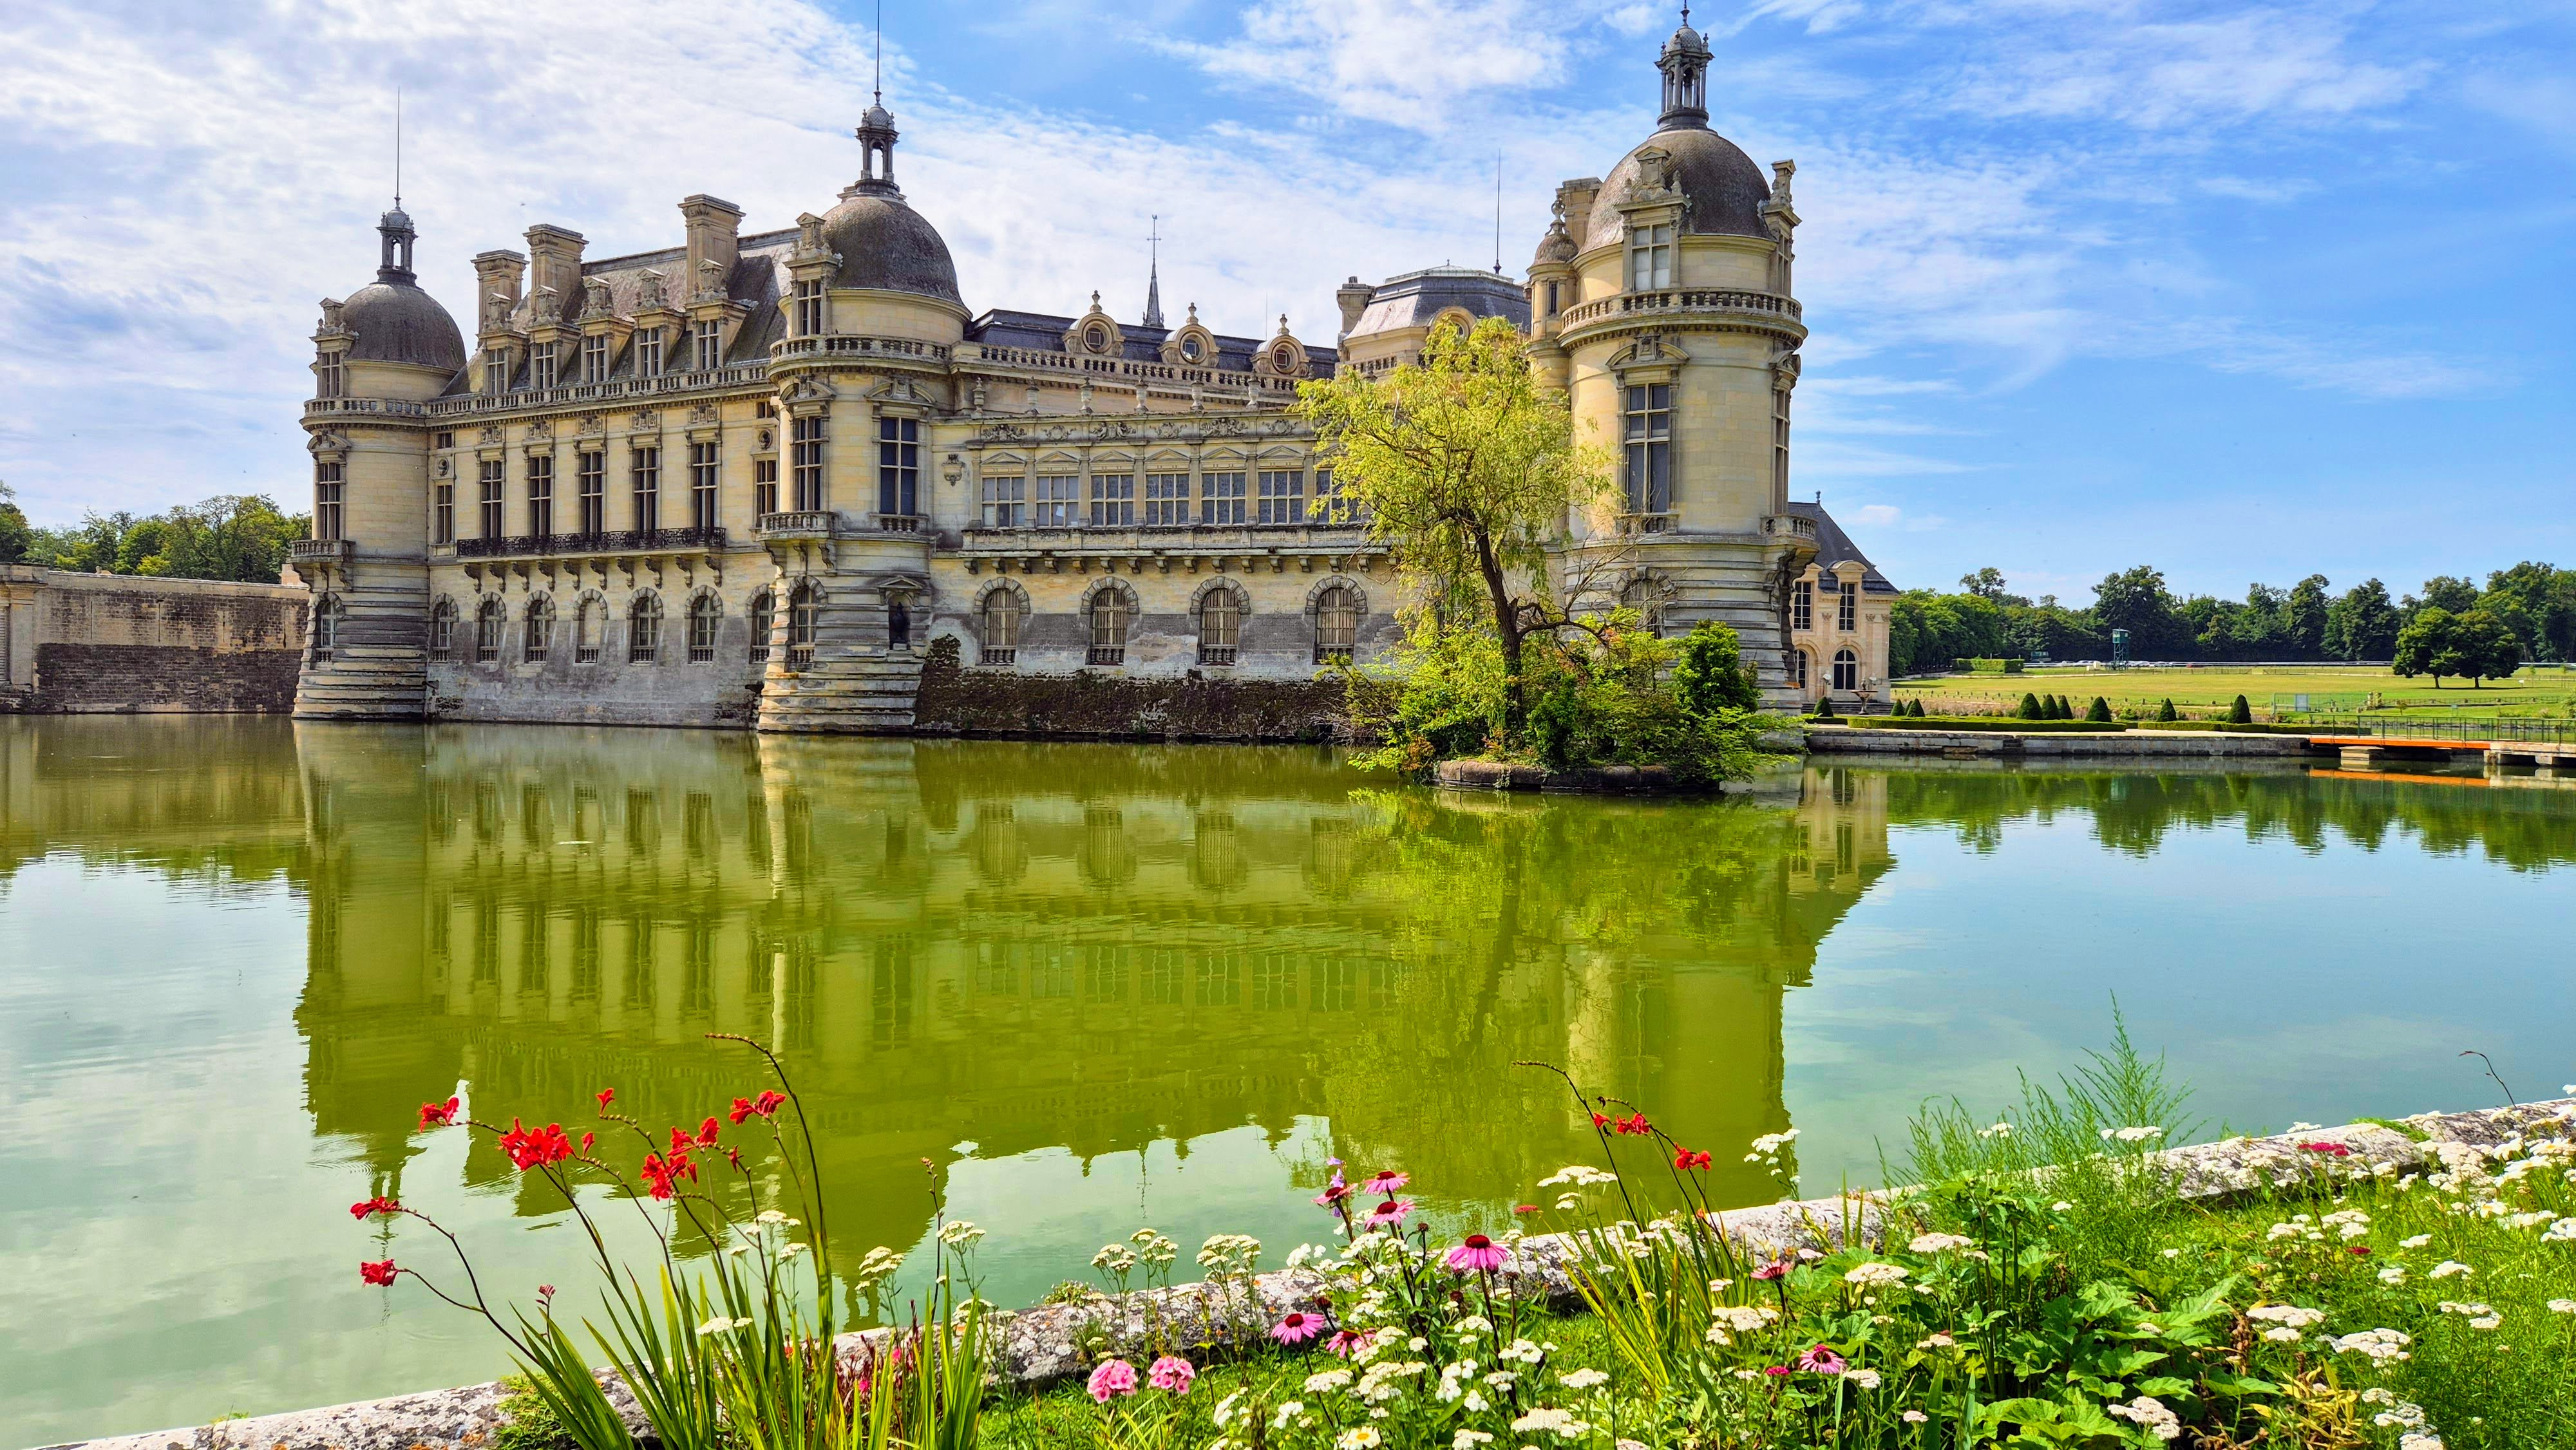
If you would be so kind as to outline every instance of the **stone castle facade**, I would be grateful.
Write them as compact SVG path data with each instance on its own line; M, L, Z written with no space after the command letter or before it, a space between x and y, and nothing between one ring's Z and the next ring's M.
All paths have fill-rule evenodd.
M1717 618L1737 627L1772 699L1864 701L1885 682L1888 585L1817 506L1789 502L1789 406L1806 331L1792 289L1791 164L1762 170L1705 124L1706 43L1685 24L1661 53L1665 107L1657 131L1602 178L1566 182L1526 280L1446 266L1341 287L1334 343L1218 334L1189 310L1167 322L1153 278L1142 319L1126 324L1092 303L1078 316L967 308L944 240L896 187L894 118L875 104L857 127L862 172L829 210L784 230L744 234L742 210L707 194L682 200L683 242L666 250L593 260L578 232L540 224L514 249L479 253L473 344L415 280L413 223L398 205L382 219L378 280L324 307L305 422L314 463L314 536L293 557L314 598L299 715L747 726L794 733L909 730L926 657L947 640L970 670L1218 680L1304 678L1336 657L1370 658L1396 637L1397 576L1289 408L1303 379L1399 366L1440 322L1502 317L1529 334L1535 366L1572 396L1579 432L1621 453L1616 498L1567 523L1559 567L1670 630Z

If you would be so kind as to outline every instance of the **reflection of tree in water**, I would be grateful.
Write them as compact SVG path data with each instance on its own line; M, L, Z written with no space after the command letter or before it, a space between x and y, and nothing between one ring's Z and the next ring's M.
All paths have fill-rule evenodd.
M2457 784L2315 775L2299 770L2248 772L2178 771L2155 774L1990 769L1910 769L1886 774L1891 820L1946 826L1974 850L1990 851L2000 844L2003 824L2024 819L2045 823L2064 811L2085 811L2104 847L2139 857L2154 854L2174 829L2212 830L2233 824L2250 840L2284 839L2313 854L2337 840L2370 852L2381 849L2395 832L2434 854L2480 853L2484 859L2517 871L2538 871L2576 861L2576 795L2553 790L2493 788L2477 777L2462 777Z

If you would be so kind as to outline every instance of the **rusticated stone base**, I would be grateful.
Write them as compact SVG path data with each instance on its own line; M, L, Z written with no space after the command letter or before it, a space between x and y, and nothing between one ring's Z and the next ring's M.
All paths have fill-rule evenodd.
M2576 1097L2498 1109L2404 1119L2421 1138L2374 1123L2255 1139L2239 1138L2145 1155L2144 1164L2164 1172L2179 1199L2210 1201L2315 1178L2324 1159L2299 1145L2327 1141L2351 1148L2344 1172L2370 1172L2382 1163L2399 1172L2440 1163L2444 1149L2491 1149L2515 1137L2576 1135ZM1321 1279L1309 1269L1265 1273L1229 1295L1201 1283L996 1316L996 1373L1026 1384L1072 1377L1086 1368L1079 1342L1092 1329L1105 1330L1112 1342L1156 1319L1185 1342L1222 1342L1257 1332L1290 1306L1312 1310ZM500 1388L487 1384L326 1408L249 1418L212 1426L77 1442L46 1450L469 1450L488 1445L499 1419ZM1879 1241L1891 1193L1869 1192L1726 1211L1718 1217L1723 1230L1752 1255L1769 1257L1803 1246L1837 1249L1848 1232L1867 1244ZM1519 1240L1514 1266L1532 1294L1564 1299L1573 1289L1561 1265L1571 1245L1560 1235ZM623 1386L604 1373L602 1382L639 1432L645 1428ZM841 1352L859 1353L886 1330L845 1335Z
M1277 742L1320 742L1335 739L1342 728L1343 687L1336 681L1245 679L1195 675L1181 678L1129 678L1107 673L1042 674L962 667L955 641L943 638L934 644L922 674L912 730L914 734L1114 740L1223 740Z

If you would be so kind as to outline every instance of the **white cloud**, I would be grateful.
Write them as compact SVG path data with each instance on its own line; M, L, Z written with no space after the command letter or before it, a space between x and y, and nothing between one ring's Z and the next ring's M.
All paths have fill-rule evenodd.
M1903 510L1897 506L1884 504L1873 504L1863 506L1852 514L1853 521L1859 524L1878 527L1893 527L1903 518Z

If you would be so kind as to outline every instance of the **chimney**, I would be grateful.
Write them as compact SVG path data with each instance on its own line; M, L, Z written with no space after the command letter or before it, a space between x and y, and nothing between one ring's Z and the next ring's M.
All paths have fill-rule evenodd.
M1347 337L1362 315L1375 291L1373 286L1363 283L1353 274L1335 293L1341 316L1340 336Z
M679 204L686 226L686 266L682 275L691 295L679 301L694 301L703 279L711 275L702 264L713 261L720 270L713 276L729 278L738 257L738 228L745 213L732 203L704 194L692 194Z
M580 233L541 222L527 231L526 240L533 262L532 288L539 293L551 292L561 308L582 296L581 261L585 240ZM530 318L532 326L564 321L560 315Z

